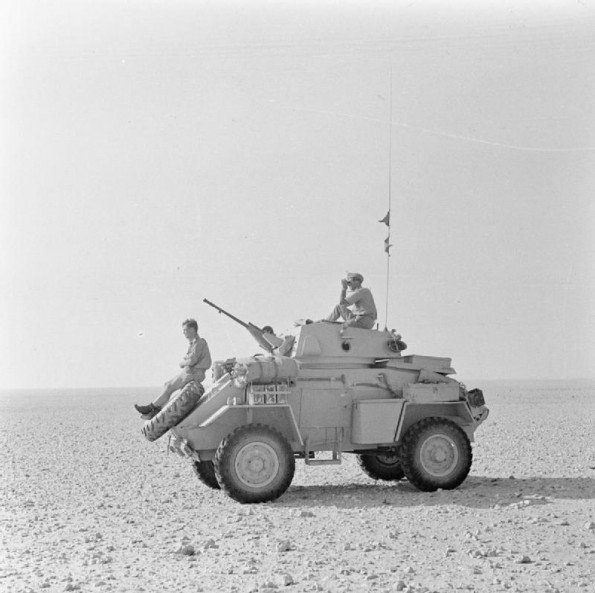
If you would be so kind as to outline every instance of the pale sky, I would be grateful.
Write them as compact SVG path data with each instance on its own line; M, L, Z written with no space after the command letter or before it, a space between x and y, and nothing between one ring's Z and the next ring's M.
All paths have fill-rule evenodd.
M405 353L452 357L458 380L595 377L595 2L564 0L445 2L420 0L339 2L309 1L6 1L0 5L0 236L0 388L158 386L175 373L186 346L180 323L195 316L216 360L260 351L245 330L201 302L206 297L247 321L288 332L297 318L326 316L338 299L341 279L348 270L362 272L377 301L380 325L397 329L410 347ZM385 318L387 266L384 244L389 195L392 213L388 324Z

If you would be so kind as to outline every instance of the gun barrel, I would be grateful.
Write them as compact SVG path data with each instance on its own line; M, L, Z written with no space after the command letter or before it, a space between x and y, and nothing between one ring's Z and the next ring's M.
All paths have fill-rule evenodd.
M235 321L244 327L248 328L249 324L241 320L220 307L208 300L208 299L204 298L203 301L204 302L214 308L220 313L222 313Z
M273 348L272 344L265 339L263 335L263 330L250 322L247 323L236 317L210 301L205 298L202 301L214 308L219 312L229 317L247 329L249 332L264 349L272 353Z

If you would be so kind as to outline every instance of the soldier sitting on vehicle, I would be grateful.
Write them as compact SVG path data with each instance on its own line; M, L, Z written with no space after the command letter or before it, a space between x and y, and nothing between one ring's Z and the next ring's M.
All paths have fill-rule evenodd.
M172 394L183 387L191 381L198 383L202 383L205 378L205 372L211 365L211 358L208 345L205 339L198 336L198 323L193 319L188 319L183 322L183 333L189 343L187 353L179 364L182 369L180 373L170 380L165 383L164 390L156 400L148 405L144 406L135 404L136 410L147 419L154 417L169 400Z
M360 273L349 273L346 279L341 280L342 287L339 302L335 307L329 316L324 319L324 321L336 321L340 318L344 319L343 327L357 327L367 329L372 329L377 319L377 311L371 291L367 288L362 287L363 277Z

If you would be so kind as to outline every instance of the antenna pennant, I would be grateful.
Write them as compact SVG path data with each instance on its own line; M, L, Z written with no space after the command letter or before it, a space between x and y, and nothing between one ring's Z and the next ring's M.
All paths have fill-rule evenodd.
M390 226L390 210L389 210L383 219L382 219L377 222L385 223L389 228Z
M390 249L393 245L389 243L390 239L390 236L384 240L384 246L385 244L384 250L386 253L390 255L389 251Z

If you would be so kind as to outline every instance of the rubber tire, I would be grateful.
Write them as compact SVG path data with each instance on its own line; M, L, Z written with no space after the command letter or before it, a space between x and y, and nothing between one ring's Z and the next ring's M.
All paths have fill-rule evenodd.
M233 499L241 503L260 503L275 500L285 492L291 483L295 470L295 457L288 442L280 432L269 426L261 424L249 424L238 427L223 440L217 450L215 460L215 470L217 479L223 491ZM253 475L247 475L251 470ZM238 471L243 472L243 476Z
M184 386L178 395L171 399L162 409L159 413L145 423L141 430L144 436L151 442L156 440L162 436L188 416L197 406L200 399L205 390L202 384L191 381Z
M468 438L464 431L455 423L444 418L430 417L422 420L411 426L404 436L400 449L401 462L405 475L411 484L422 491L433 492L439 488L447 490L453 489L460 485L466 478L470 470L472 462L472 449ZM438 459L430 459L437 454L441 454ZM433 461L434 467L430 465Z
M206 461L193 461L192 464L193 471L201 482L208 487L213 489L220 490L221 488L217 479L213 461L208 460Z
M378 454L357 454L358 463L362 470L371 478L375 480L398 481L406 477L401 464L400 457L396 454L390 455ZM387 461L389 457L394 460L392 463Z

